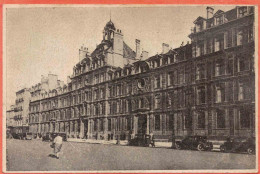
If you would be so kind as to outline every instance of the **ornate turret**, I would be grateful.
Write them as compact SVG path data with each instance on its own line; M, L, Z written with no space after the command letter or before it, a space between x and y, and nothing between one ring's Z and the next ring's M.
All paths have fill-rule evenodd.
M111 21L107 22L106 26L104 27L103 36L103 40L111 40L113 37L114 32L116 29L113 22L110 20Z

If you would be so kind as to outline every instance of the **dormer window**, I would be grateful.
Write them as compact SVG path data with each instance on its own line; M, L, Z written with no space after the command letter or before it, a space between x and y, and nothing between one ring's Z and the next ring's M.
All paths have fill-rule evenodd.
M222 15L217 17L216 18L216 25L220 25L223 24L223 16Z
M247 15L247 7L240 7L238 10L238 17L242 17L246 15Z

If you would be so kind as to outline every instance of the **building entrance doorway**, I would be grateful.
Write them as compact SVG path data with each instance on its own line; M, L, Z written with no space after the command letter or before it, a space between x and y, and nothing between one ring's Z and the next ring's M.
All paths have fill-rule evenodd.
M147 116L145 115L140 115L142 116L138 116L138 128L137 133L140 134L146 134L147 128Z

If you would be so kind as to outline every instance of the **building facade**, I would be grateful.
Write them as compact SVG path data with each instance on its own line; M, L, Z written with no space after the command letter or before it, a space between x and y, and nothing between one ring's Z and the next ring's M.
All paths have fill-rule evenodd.
M14 110L15 114L14 119L14 132L17 133L28 132L29 128L29 105L31 96L30 93L30 89L26 88L24 88L16 92L16 98Z
M9 136L11 132L12 133L14 131L15 123L14 119L15 113L15 109L14 111L15 106L13 105L11 105L9 110L6 111L6 128L7 136Z
M190 35L191 43L183 44L178 48L170 49L168 44L162 43L162 53L149 57L146 51L140 52L140 40L136 40L136 50L134 51L124 42L122 31L116 28L112 21L108 22L104 28L102 41L90 55L85 47L80 48L80 62L73 67L73 74L69 79L68 84L42 94L36 99L30 102L30 114L29 118L30 130L36 134L43 134L47 132L66 132L70 138L79 138L102 139L110 140L120 136L121 139L126 139L136 134L153 134L156 139L169 140L172 136L181 137L188 135L205 135L213 139L221 139L230 136L255 136L255 108L254 37L254 8L245 6L236 8L226 12L220 10L215 13L213 8L207 7L207 18L199 17L194 21L195 26Z

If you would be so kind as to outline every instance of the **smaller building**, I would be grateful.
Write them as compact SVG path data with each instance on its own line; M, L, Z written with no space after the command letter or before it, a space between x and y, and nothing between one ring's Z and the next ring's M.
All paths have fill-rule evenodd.
M16 99L14 109L14 131L15 133L28 132L29 128L28 121L29 112L30 94L30 89L26 88L24 88L16 92Z
M6 115L6 128L7 138L9 138L12 133L13 133L15 124L14 119L15 114L14 109L15 106L13 105L12 104L9 110L7 110Z

